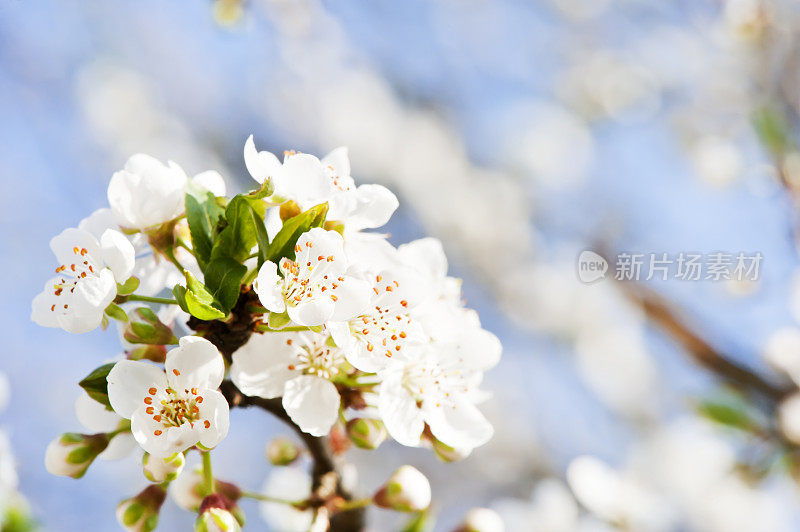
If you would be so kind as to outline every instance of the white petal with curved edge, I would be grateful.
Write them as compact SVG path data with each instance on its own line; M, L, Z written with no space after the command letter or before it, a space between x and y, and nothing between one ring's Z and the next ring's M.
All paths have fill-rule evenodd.
M348 148L345 145L332 150L326 155L322 159L321 161L324 167L331 166L334 175L344 177L350 176L351 170Z
M82 220L78 225L78 229L87 231L93 235L99 241L106 229L118 229L119 227L110 208L101 208L96 210L90 215Z
M425 418L436 438L452 447L474 448L484 444L492 437L494 431L491 425L477 408L466 400L456 399L452 405L443 404L439 407L425 405Z
M201 186L216 196L220 197L226 195L227 187L224 179L220 173L214 170L208 170L195 175L192 179L193 183Z
M380 185L369 184L359 186L356 192L357 203L354 210L350 214L346 222L349 229L357 230L381 227L389 220L400 204L397 198L390 190Z
M225 398L220 392L213 390L199 390L204 400L200 405L200 421L196 423L200 443L208 449L214 448L227 436L229 429L229 406ZM205 420L210 421L210 427L205 427Z
M141 406L150 388L156 388L158 394L163 394L167 386L166 376L162 370L146 362L138 361L123 360L116 363L107 376L109 400L114 411L122 417L130 419L134 412Z
M244 147L244 158L246 167L251 176L257 182L262 183L269 177L274 177L280 172L281 164L277 157L273 154L265 151L259 152L254 145L253 135L249 135Z
M415 399L405 390L397 379L391 379L383 381L378 400L378 411L390 435L400 444L414 447L419 446L424 426L424 420L422 412L417 407Z
M441 280L446 277L448 268L448 262L440 239L429 237L420 239L398 246L397 250L401 260L406 264L425 273L435 280Z
M74 334L81 334L92 331L101 325L103 316L102 310L98 311L82 314L72 312L68 314L64 314L57 316L57 320L61 328L67 332Z
M287 382L282 403L288 415L303 431L314 436L324 436L328 433L338 417L340 398L335 386L330 381L314 376L304 375Z
M79 279L74 288L73 297L71 302L69 311L81 314L88 314L92 312L96 312L102 315L103 311L111 302L117 294L117 288L113 273L109 269L104 268L95 275L88 275L84 278Z
M179 347L170 350L167 354L165 364L167 379L174 389L180 390L195 388L205 388L214 389L218 388L224 377L225 368L223 358L219 351L212 343L205 339L197 336L185 336L179 339Z
M343 281L339 282L335 292L337 299L333 313L327 320L339 321L346 320L362 314L367 309L372 291L369 283L362 280L347 276Z
M54 309L59 308L66 302L72 299L67 293L62 293L62 296L55 296L54 291L54 285L60 282L60 278L54 278L49 280L45 283L44 290L33 299L31 307L31 319L40 326L49 327L61 327L60 323L58 319L60 312L56 313Z
M276 192L296 200L305 208L311 207L315 204L324 202L330 194L330 185L321 163L314 155L299 153L287 157L284 162L280 178L276 181ZM286 191L277 191L278 186Z
M193 446L199 441L199 435L196 428L192 428L188 422L178 427L166 427L161 423L155 421L152 416L146 413L144 404L133 413L131 420L131 430L134 437L139 444L145 451L158 458L164 458Z
M297 376L298 372L287 367L298 359L292 347L286 343L291 340L296 340L297 335L292 333L253 334L248 342L233 354L233 361L230 371L231 378L238 388L247 395L263 397L268 399L282 396L287 382Z
M133 246L129 240L120 232L112 229L107 229L102 235L100 241L102 252L102 256L105 263L111 270L117 283L123 283L130 277L135 265L135 251Z
M83 261L89 259L93 262L96 268L103 268L102 257L100 246L96 238L90 233L84 230L73 228L67 228L58 235L52 238L50 242L50 247L60 264L68 266L72 264L78 264ZM86 254L81 254L82 249L86 249ZM78 252L74 251L77 247Z
M289 317L297 324L305 326L314 326L321 325L330 320L335 308L335 303L327 294L322 294L307 300L306 300L295 306L290 305L287 310Z
M89 431L93 433L110 432L117 429L122 419L116 412L109 410L102 404L94 400L85 393L81 393L76 400L75 405L76 416L81 424Z
M277 264L270 261L265 261L259 270L253 286L257 294L262 305L272 312L282 313L287 309L284 301L283 296L279 283L281 279L277 272Z
M100 460L111 461L120 460L126 458L134 451L137 446L137 442L130 432L124 432L118 434L112 438L107 447L98 457Z

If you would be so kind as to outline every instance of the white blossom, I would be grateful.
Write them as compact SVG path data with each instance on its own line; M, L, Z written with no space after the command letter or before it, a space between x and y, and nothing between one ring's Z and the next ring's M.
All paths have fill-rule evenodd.
M371 184L356 186L350 174L350 165L347 148L341 147L332 151L321 160L312 155L286 151L282 165L275 155L265 151L257 152L251 135L245 144L244 153L245 162L249 172L256 181L263 183L267 178L271 178L275 189L273 197L279 200L293 200L304 210L321 203L328 202L328 219L344 222L346 230L354 231L384 226L398 206L398 201L395 195L383 186Z
M133 436L145 451L156 457L166 457L198 444L207 449L215 447L227 434L229 426L229 408L226 400L217 389L222 381L225 372L222 356L213 344L199 337L188 336L180 339L180 345L167 353L164 371L146 362L124 360L117 363L108 375L109 399L114 410L121 416L131 420Z
M160 225L176 218L184 212L184 189L188 179L185 173L176 163L169 161L167 166L149 155L139 153L130 157L122 170L114 173L108 187L108 200L112 211L120 226L130 229L144 230Z
M134 248L122 233L109 229L104 232L99 240L86 230L68 228L52 239L49 245L61 264L56 270L57 276L47 282L43 291L33 300L31 317L37 324L48 327L60 327L70 333L81 333L90 331L100 325L105 308L112 302L117 293L117 283L121 283L129 278L134 267Z
M491 358L478 346L466 346L460 349L449 347L438 349L427 347L412 350L405 360L394 362L378 373L381 379L378 403L378 410L390 435L402 445L418 446L425 424L429 425L434 437L448 446L461 449L471 449L486 443L493 434L493 428L474 404L485 396L477 389L482 377L482 372L496 362L496 358Z
M340 402L339 393L330 379L338 374L345 360L340 350L328 344L326 335L309 331L300 333L270 333L254 336L241 348L234 353L230 376L240 390L247 395L269 398L281 397L284 408L294 422L304 431L316 436L326 435L338 417Z
M287 312L292 321L300 325L311 326L321 325L329 321L339 321L348 319L360 312L367 305L369 286L365 282L352 276L347 272L349 264L343 248L343 240L338 232L315 228L302 235L297 241L295 260L284 258L279 265L267 260L259 271L253 286L263 306L273 312L280 313Z

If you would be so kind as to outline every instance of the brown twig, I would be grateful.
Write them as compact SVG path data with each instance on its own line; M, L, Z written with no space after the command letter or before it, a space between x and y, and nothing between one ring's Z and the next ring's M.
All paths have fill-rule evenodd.
M698 363L728 383L738 388L758 395L768 400L773 406L791 393L794 389L780 387L768 381L751 370L737 363L714 347L687 326L664 299L654 291L634 282L627 281L616 283L625 295L642 309L650 320L671 336Z

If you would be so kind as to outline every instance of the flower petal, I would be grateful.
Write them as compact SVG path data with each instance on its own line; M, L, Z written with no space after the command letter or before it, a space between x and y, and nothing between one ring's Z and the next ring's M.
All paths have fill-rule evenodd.
M215 390L201 390L200 393L203 397L203 401L200 405L200 421L195 423L199 436L199 441L205 448L210 449L215 447L227 436L229 429L229 406L226 400L222 394ZM209 421L209 426L205 427L205 421Z
M198 174L192 178L192 182L203 187L216 196L225 196L227 189L225 181L221 174L218 171L210 170Z
M356 206L347 218L346 225L348 229L357 230L381 227L388 221L399 205L397 197L384 186L372 184L358 186L355 196L357 200Z
M347 320L363 313L369 304L370 298L372 291L369 284L365 281L351 277L345 276L343 281L339 282L335 292L337 299L333 313L329 320L338 321Z
M277 157L273 154L265 151L258 152L254 144L253 135L249 135L244 147L244 158L247 169L250 174L257 182L262 183L269 177L274 177L280 172L281 164Z
M120 232L112 229L107 229L102 235L100 241L103 261L112 270L116 283L123 283L131 276L135 263L135 251L133 246L129 240Z
M155 366L146 362L138 361L123 360L116 363L109 373L107 379L109 400L114 411L122 417L130 419L133 414L139 407L144 405L143 400L148 395L151 388L155 388L158 393L163 394L168 385L165 373Z
M268 333L266 334L254 334L247 343L233 354L233 361L230 371L231 378L238 388L246 395L267 398L279 397L283 395L286 383L298 375L297 371L291 370L287 367L297 359L294 350L287 342L295 340L298 335L291 333Z
M265 261L261 267L253 285L256 292L262 305L272 312L283 313L286 309L282 293L279 284L281 278L277 272L277 264L270 261Z
M322 294L321 295L305 300L296 306L290 305L287 310L289 317L297 324L305 326L315 326L323 324L330 319L333 314L335 306L334 302L328 295Z
M466 400L460 399L455 399L452 404L443 404L439 407L425 405L425 419L437 439L452 447L461 448L475 448L487 442L493 435L493 428L476 406Z
M419 446L421 437L424 427L424 418L414 399L397 379L387 379L382 383L378 399L378 410L388 432L397 442L407 446Z
M67 266L78 263L78 257L80 261L92 259L91 260L97 268L102 267L102 256L100 246L96 238L90 233L84 230L73 228L67 228L58 235L52 238L50 242L50 246L59 263ZM85 248L86 252L82 253Z
M210 342L203 338L195 336L185 336L179 339L179 347L173 349L167 353L165 364L167 378L171 386L177 390L196 388L205 388L214 389L218 388L224 377L225 368L222 356L217 348Z
M131 430L134 437L139 444L145 451L158 458L165 458L175 453L180 452L196 444L199 440L197 429L186 423L178 427L165 427L162 423L154 421L153 416L146 413L144 404L133 413L131 420Z
M340 398L336 387L329 381L316 376L304 375L287 382L282 403L288 415L303 431L314 436L323 436L329 433L338 416Z
M93 433L110 432L117 429L122 418L116 412L109 410L102 404L94 400L85 393L81 393L76 400L75 405L76 416L81 424L89 431Z

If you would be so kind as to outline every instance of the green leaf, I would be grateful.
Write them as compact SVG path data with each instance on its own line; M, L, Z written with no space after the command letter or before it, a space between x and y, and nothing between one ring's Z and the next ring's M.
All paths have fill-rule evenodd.
M713 401L705 401L696 406L698 414L710 420L723 425L745 431L749 431L756 427L756 423L742 407L736 405Z
M218 205L216 198L212 193L203 187L195 184L191 180L187 183L185 201L187 219L190 231L193 250L201 269L204 269L210 258L217 232L217 226L225 214L225 209Z
M128 317L124 310L119 306L111 302L105 310L105 314L110 317L119 321L126 322L128 321Z
M785 116L778 110L770 106L764 106L753 112L752 119L753 126L763 145L770 151L773 156L781 156L790 150L791 142L790 127Z
M99 367L94 370L87 376L78 383L91 398L105 406L110 408L110 403L108 397L108 388L107 377L112 368L115 366L115 363L110 363Z
M277 330L281 329L291 323L291 319L286 312L280 313L270 312L267 319L269 328Z
M217 300L225 311L229 311L236 303L239 297L241 283L244 276L247 272L247 267L230 257L219 257L211 260L207 267L205 274L206 287L210 292L213 298Z
M291 259L295 259L295 246L297 241L302 234L312 228L317 227L321 227L324 223L328 208L328 203L323 203L285 221L281 229L269 245L267 252L266 260L277 262L278 259L285 257Z
M187 288L177 284L172 291L182 309L199 319L204 320L211 320L223 318L228 314L222 310L221 305L205 287L190 272L186 271L185 275L187 282Z
M259 188L248 193L246 196L249 199L259 200L271 196L274 191L274 187L271 179L268 179L263 182Z
M124 339L130 343L135 344L163 345L170 344L177 344L178 342L171 328L165 324L161 322L155 312L148 307L139 307L130 315L130 322L123 334Z
M222 257L228 257L240 263L244 262L250 255L252 249L258 241L257 232L257 225L262 225L265 209L264 201L250 201L245 197L240 195L233 198L227 207L225 214L227 225L222 231L215 242L211 254L211 260Z
M139 279L135 277L131 277L123 284L117 284L117 294L123 296L132 294L138 287L140 283Z

